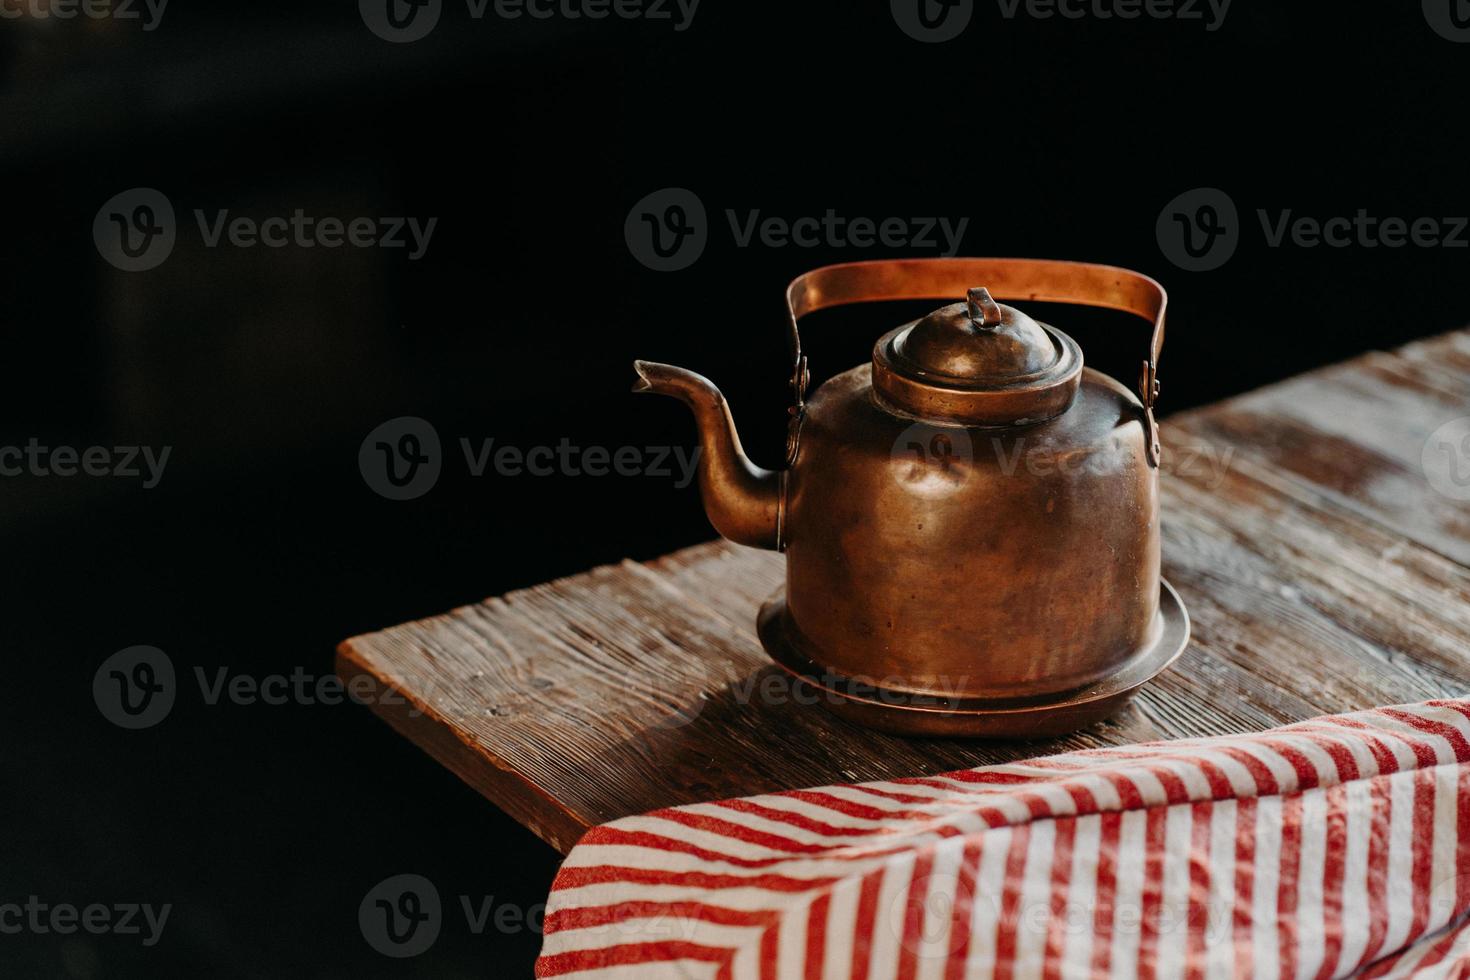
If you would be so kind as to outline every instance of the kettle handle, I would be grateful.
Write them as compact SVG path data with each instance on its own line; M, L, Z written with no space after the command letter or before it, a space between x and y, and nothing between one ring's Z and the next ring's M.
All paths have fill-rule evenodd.
M810 373L799 336L798 320L810 312L842 305L876 301L923 299L939 300L965 296L971 287L985 286L996 299L1053 302L1105 308L1131 313L1153 323L1152 336L1139 381L1139 394L1144 406L1150 465L1159 466L1161 450L1154 408L1159 391L1157 367L1164 339L1167 293L1157 281L1138 272L1114 266L1071 261L1010 258L922 258L863 261L825 266L796 277L785 291L794 368L791 382L796 401L792 409L787 449L787 466L795 460Z

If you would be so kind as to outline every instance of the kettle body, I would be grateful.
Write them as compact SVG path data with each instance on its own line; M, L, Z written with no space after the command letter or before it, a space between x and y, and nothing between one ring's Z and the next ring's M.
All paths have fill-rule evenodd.
M738 543L783 550L787 560L787 584L760 611L757 630L769 655L788 672L826 693L829 708L862 724L898 733L1029 737L1068 731L1108 715L1179 654L1188 637L1188 618L1177 595L1160 577L1159 436L1152 412L1165 303L1163 290L1145 276L1107 266L1015 259L935 259L857 263L814 270L788 289L796 391L784 467L765 471L745 458L722 396L706 379L681 369L638 361L639 389L676 395L694 410L702 434L701 491L715 529ZM967 297L879 337L871 362L836 375L806 398L808 372L795 322L812 309L877 299L954 297ZM979 281L996 282L999 295L1088 303L1132 312L1153 321L1155 332L1137 396L1113 379L1084 367L1081 350L1064 332L996 302Z
M789 474L786 608L790 641L837 675L871 680L875 687L960 700L1024 698L1084 687L1112 672L1152 631L1158 614L1160 564L1158 470L1148 464L1142 407L1124 387L1087 369L1070 408L1050 420L1029 426L981 427L941 425L892 413L874 396L869 365L835 377L819 388L807 406L800 451Z

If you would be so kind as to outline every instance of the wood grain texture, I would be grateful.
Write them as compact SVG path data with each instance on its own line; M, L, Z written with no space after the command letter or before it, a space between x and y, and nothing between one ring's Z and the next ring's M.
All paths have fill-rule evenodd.
M831 717L766 661L753 629L756 608L783 583L781 557L715 541L648 562L605 567L343 642L337 660L343 678L364 677L384 696L369 699L390 724L563 853L593 824L663 806L834 782L911 776L1073 748L1261 729L1322 713L1466 693L1470 663L1470 505L1438 495L1418 464L1426 436L1442 423L1470 412L1470 333L1457 333L1337 365L1167 421L1163 490L1165 571L1192 612L1195 633L1186 654L1116 718L1080 733L1039 744L896 738L856 728Z
M1340 506L1462 564L1470 564L1470 506L1437 492L1425 477L1422 459L1429 436L1447 422L1470 415L1470 372L1464 332L1413 345L1395 354L1376 353L1295 378L1174 419L1177 429L1218 446L1233 446L1246 456L1313 489Z

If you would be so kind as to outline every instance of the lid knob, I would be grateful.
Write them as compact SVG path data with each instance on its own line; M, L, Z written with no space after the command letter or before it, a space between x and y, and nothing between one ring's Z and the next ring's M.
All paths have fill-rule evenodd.
M1002 323L1003 315L1001 308L993 299L986 287L973 287L968 290L967 297L968 314L971 321L978 329L994 329Z

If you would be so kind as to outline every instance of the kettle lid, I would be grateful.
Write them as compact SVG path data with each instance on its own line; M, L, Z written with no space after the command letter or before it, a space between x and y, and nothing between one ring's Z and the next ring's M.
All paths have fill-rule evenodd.
M970 288L966 301L943 307L880 338L873 352L873 385L886 405L920 418L960 424L999 425L1041 422L1066 410L1075 396L1082 368L1082 352L1073 339L1014 308L996 303L985 287Z

